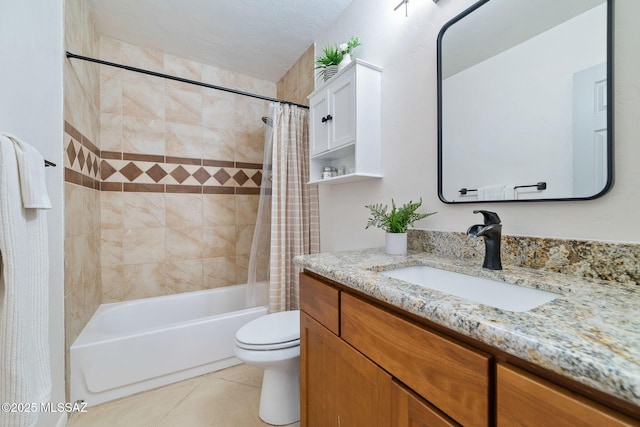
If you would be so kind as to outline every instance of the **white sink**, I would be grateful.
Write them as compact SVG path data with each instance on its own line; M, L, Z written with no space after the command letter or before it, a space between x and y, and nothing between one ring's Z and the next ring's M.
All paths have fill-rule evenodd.
M554 293L515 285L504 282L462 274L425 266L413 266L381 272L381 274L427 288L443 292L496 308L518 312L528 311L553 300L561 295Z

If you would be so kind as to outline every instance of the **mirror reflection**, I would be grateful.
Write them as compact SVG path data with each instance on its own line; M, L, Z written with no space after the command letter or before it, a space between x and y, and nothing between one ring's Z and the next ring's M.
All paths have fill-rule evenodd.
M611 113L607 108L610 98L608 61L610 57L609 19L610 5L604 0L483 0L447 24L440 33L438 43L439 105L439 194L442 201L450 203L493 201L590 199L604 194L612 185Z

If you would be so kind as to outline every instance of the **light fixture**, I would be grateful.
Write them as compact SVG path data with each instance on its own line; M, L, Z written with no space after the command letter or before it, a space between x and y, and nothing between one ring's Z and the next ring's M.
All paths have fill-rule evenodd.
M405 5L405 16L408 17L408 4L409 0L403 0L394 8L394 12L395 11L401 7L403 5ZM433 0L434 3L436 3L440 0Z
M400 8L404 3L405 7L405 16L408 17L408 4L409 0L402 0L394 9L395 12L398 8Z

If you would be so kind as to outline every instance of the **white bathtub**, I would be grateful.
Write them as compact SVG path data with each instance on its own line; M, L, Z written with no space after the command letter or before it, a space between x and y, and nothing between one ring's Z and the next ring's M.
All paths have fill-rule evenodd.
M265 306L245 309L245 295L246 285L236 285L221 288L101 305L70 348L71 401L84 400L89 406L98 404L235 365L241 362L234 356L235 332L244 324L268 313ZM266 283L257 284L266 292Z

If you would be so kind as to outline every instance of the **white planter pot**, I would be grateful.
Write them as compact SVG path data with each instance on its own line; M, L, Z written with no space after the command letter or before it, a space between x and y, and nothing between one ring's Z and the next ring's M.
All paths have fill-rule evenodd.
M392 255L407 255L407 233L390 233L386 232L386 253Z
M352 60L350 54L345 54L344 53L343 58L339 64L338 65L338 69L341 70L348 65L351 61Z

